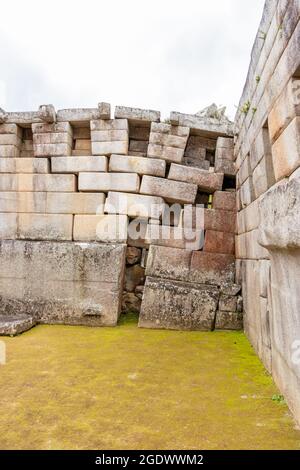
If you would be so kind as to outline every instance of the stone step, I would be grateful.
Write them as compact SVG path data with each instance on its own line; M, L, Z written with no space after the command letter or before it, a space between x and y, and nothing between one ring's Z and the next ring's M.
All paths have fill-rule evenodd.
M36 325L36 321L34 320L32 316L26 315L19 315L11 316L0 315L0 335L7 336L14 336L22 333L30 329Z

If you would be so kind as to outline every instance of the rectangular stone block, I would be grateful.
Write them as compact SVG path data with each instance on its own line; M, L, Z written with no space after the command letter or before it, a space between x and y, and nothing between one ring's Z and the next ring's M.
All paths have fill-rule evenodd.
M58 122L54 123L33 123L31 127L32 127L32 130L33 134L48 133L67 133L71 135L73 134L72 128L69 122Z
M34 191L67 192L72 192L76 191L76 180L74 175L39 174L18 174L14 175L10 174L0 174L0 191Z
M0 242L1 250L0 291L1 300L0 313L19 315L30 313L39 323L55 323L92 326L116 326L121 308L121 297L124 274L126 246L96 243L54 242L2 241ZM18 277L13 285L11 278L15 276L18 272Z
M133 140L131 139L129 143L129 152L138 152L144 156L145 158L147 154L148 142L149 141L143 141Z
M51 168L53 173L68 173L91 172L107 172L108 163L107 161L107 157L103 156L84 156L74 157L68 156L70 157L51 157Z
M92 154L95 155L109 155L114 154L127 155L128 153L128 141L114 141L112 142L92 142Z
M118 130L116 131L124 130L129 131L128 119L114 119L112 120L91 120L90 122L91 134L92 136L94 131L107 131Z
M0 192L0 213L18 213L22 212L35 213L46 213L46 200L47 192L10 192Z
M237 297L235 296L221 294L220 296L219 303L219 310L225 312L236 312L237 310Z
M155 122L159 122L160 118L160 112L158 111L151 110L145 109L135 108L120 106L116 106L114 115L115 119L129 119L135 121L144 121L149 122L153 121Z
M275 177L276 181L278 181L285 177L291 176L292 172L300 166L300 117L295 117L272 146L272 154Z
M215 156L216 162L224 160L228 161L233 163L234 160L233 147L230 148L226 147L219 147L217 143L217 146Z
M162 278L178 280L189 281L189 275L191 259L191 251L187 250L165 247L153 245L149 247L148 258L145 272L146 276L152 276Z
M52 240L61 241L72 240L73 222L73 215L51 214L36 214L18 213L18 238L32 240Z
M189 135L190 131L189 127L178 126L165 123L154 123L154 121L151 125L151 132L156 133L160 133L174 135L180 137L186 137L186 139Z
M197 185L200 190L206 192L214 192L222 189L224 174L213 173L197 168L188 167L181 165L173 164L172 162L168 177L168 179L173 180L187 182Z
M84 150L90 153L91 151L91 140L89 139L77 139L75 142L75 150Z
M194 159L197 160L204 161L206 157L206 147L202 145L202 140L199 141L198 136L190 136L188 140L187 145L185 151L185 157L189 157Z
M71 134L66 132L61 132L63 133L45 133L33 134L33 145L58 144L67 144L72 147L72 136Z
M146 328L161 329L184 330L211 331L213 328L218 299L218 289L209 286L196 286L192 284L148 277L146 281L141 309L139 319L139 327Z
M213 209L225 210L230 211L236 211L236 193L234 192L220 191L216 191L213 196L213 201L212 205Z
M276 102L274 106L269 115L268 124L269 122L269 129L270 137L272 144L277 139L280 134L289 124L296 116L300 116L300 101L299 99L300 81L298 78L292 78Z
M180 137L175 135L156 132L151 131L150 136L150 140L148 141L152 144L161 145L159 146L173 147L181 149L185 149L187 142L187 141L186 137Z
M91 141L94 142L105 142L124 141L128 141L129 137L128 130L101 130L97 131L92 131L91 134Z
M226 176L230 177L234 177L236 174L236 168L234 162L230 161L227 159L222 159L218 158L215 162L215 171L218 173L222 173Z
M235 234L233 233L223 232L210 230L206 230L205 236L204 249L205 252L215 253L230 254L235 254Z
M199 160L192 158L188 157L184 157L183 160L183 165L192 167L197 168L208 171L210 167L210 162L207 160Z
M149 176L143 176L140 191L140 193L148 195L163 197L166 201L171 202L176 202L184 204L194 203L196 198L197 192L197 185L188 183L175 181L167 180L160 178Z
M217 149L228 149L233 151L234 147L234 139L232 138L222 137L218 137L217 142Z
M20 148L13 145L0 145L0 157L4 157L5 158L10 157L15 158L20 156Z
M104 209L105 195L101 193L47 193L46 202L46 213L63 214L89 214L98 215L104 213ZM1 202L1 192L0 194L0 204Z
M158 197L140 195L127 193L113 192L109 192L105 205L105 212L115 214L127 215L130 217L150 218L159 220L162 216L165 208L165 204L162 198Z
M86 139L90 140L91 138L91 134L90 127L77 127L73 128L73 139L75 140L82 139Z
M38 158L9 158L5 159L0 159L0 173L49 173L50 169L49 160L45 158L45 159L41 158L37 159Z
M20 137L17 136L19 135L13 134L0 134L0 145L13 145L17 147L21 147L22 142Z
M192 253L190 269L189 281L203 284L222 285L228 283L233 283L235 278L235 255L203 252L198 251Z
M90 120L100 118L101 112L99 108L74 108L58 110L56 114L57 120L58 122L62 121L66 121L71 122L77 125L81 125L84 123L89 123Z
M130 126L129 133L130 140L131 139L133 139L137 141L139 140L142 141L149 141L150 133L150 127L142 127L134 125L132 126Z
M78 186L79 191L102 191L106 192L110 191L127 192L138 192L140 184L140 179L138 175L133 173L79 173L79 177Z
M74 230L73 237L75 241L94 241L114 243L127 243L127 234L128 218L124 215L74 215Z
M204 233L205 232L181 227L173 227L162 225L154 225L148 224L145 239L146 244L164 246L173 248L177 248L191 250L200 250L203 246L204 237Z
M242 208L244 208L252 203L255 199L255 195L252 176L249 176L249 177L243 184L240 189L240 195Z
M37 157L41 157L62 156L67 156L71 155L72 149L71 145L69 144L64 143L61 143L57 144L34 144L33 149L34 147L34 156Z
M142 175L149 175L161 177L165 177L166 167L166 162L163 160L139 157L129 156L111 155L109 163L109 171L114 172L125 172L129 173L131 172L136 173Z
M148 157L157 158L163 159L169 162L172 162L181 163L183 159L184 155L184 150L182 149L177 148L173 147L168 147L160 145L150 143L148 146L147 155Z
M14 134L21 138L22 138L22 130L18 125L11 123L3 123L1 124L0 125L0 134Z
M241 313L235 312L237 311L229 312L217 311L216 318L215 329L218 330L243 330L243 314Z
M267 160L272 160L272 155L270 139L269 134L269 128L262 128L258 133L256 137L250 147L250 161L249 161L252 172L264 155L269 159Z
M15 239L17 235L17 214L13 213L0 213L0 242L1 244L1 240L10 239ZM2 270L2 265L1 268Z

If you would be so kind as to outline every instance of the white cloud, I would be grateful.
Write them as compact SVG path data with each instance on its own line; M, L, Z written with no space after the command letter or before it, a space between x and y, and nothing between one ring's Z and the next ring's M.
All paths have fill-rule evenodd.
M36 109L41 103L52 103L57 107L95 106L98 101L108 101L115 104L160 109L166 117L171 110L194 113L214 101L228 106L229 114L233 118L246 76L252 45L262 11L264 0L184 0L153 0L149 2L138 0L112 0L108 1L90 0L80 1L54 0L50 2L24 1L12 0L1 4L0 46L0 79L5 85L6 110L25 110Z

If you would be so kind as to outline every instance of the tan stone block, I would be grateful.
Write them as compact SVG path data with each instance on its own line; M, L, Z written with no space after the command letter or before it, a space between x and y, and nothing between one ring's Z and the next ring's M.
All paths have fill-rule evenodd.
M73 128L73 138L74 140L81 139L86 139L90 140L91 138L91 134L90 127L77 127Z
M145 175L147 176L143 176L140 191L141 194L163 197L166 201L171 202L176 202L184 204L194 203L196 198L197 192L197 185L188 183L168 180L161 178L154 177Z
M227 210L230 211L236 211L236 192L216 191L213 196L213 201L212 205L213 209Z
M269 129L270 137L272 144L277 139L280 134L289 124L295 117L300 115L300 102L299 97L300 83L300 79L292 78L276 102L274 106L269 115L268 124L269 122Z
M193 282L217 285L222 285L225 283L233 283L235 278L235 255L203 252L198 251L196 252L192 252L189 280Z
M241 201L242 208L244 208L252 203L255 199L255 194L253 184L253 180L251 176L243 183L243 184L240 189L240 193Z
M234 177L236 174L236 168L234 162L230 161L227 159L216 159L215 164L215 171L218 173L224 173L225 176Z
M122 119L126 118L135 121L144 121L148 122L155 121L159 121L160 119L160 112L158 111L145 109L135 108L120 106L116 106L114 116L115 118Z
M129 135L127 130L100 130L98 131L92 131L91 134L91 138L92 142L107 142L124 141L128 141L129 139Z
M0 124L0 135L5 134L14 134L18 136L20 138L22 138L22 134L23 134L22 130L18 125L11 123L2 123L4 124Z
M7 213L5 212L15 213L25 212L32 213L46 213L46 192L12 192L0 192L0 213Z
M148 224L146 233L145 238L145 242L150 245L154 245L165 246L173 248L178 248L190 250L200 250L203 246L204 232L180 227L173 227L161 225L152 225Z
M122 243L126 243L127 239L127 232L128 218L124 215L75 215L74 220L74 240L81 241L95 241L116 243L114 242Z
M11 213L0 213L0 240L9 239L15 239L17 236L17 214Z
M300 166L300 117L293 118L293 120L283 132L273 145L272 148L273 163L276 182L283 178L291 175L294 170Z
M13 145L17 147L21 147L22 142L20 137L17 136L19 135L13 134L0 134L0 145Z
M91 140L89 139L77 139L75 142L75 150L83 150L91 152Z
M46 213L62 214L88 214L99 215L104 213L104 209L105 195L101 193L47 193L46 202ZM0 202L1 200L1 192L0 194Z
M104 209L106 213L128 215L129 217L133 217L159 219L162 217L165 207L164 201L161 197L157 197L140 195L127 193L113 192L109 192L106 201Z
M123 141L103 142L92 142L92 154L95 155L109 155L114 154L127 155L128 153L128 139L127 141Z
M235 233L236 223L236 214L233 210L232 212L226 210L210 209L204 209L204 226L205 230L218 231L222 232Z
M133 173L80 173L78 183L79 191L102 191L106 192L110 191L129 192L139 192L140 179L138 175Z
M204 252L216 253L229 254L235 254L235 237L234 233L223 232L210 230L206 230L204 246Z
M76 191L76 180L74 175L65 175L43 174L19 174L15 175L9 174L0 174L0 191L36 191L67 192L72 192Z
M73 134L72 128L69 122L58 122L54 123L33 123L31 127L32 127L32 130L33 134L48 133L67 133L71 135Z
M179 137L175 135L160 133L151 131L150 136L150 143L162 146L173 147L179 148L181 149L185 149L187 142L187 138L185 137Z
M0 145L0 157L10 157L14 158L19 157L20 153L20 149L17 147L13 145Z
M91 120L90 122L91 134L95 131L99 131L124 130L129 131L128 119L115 119L113 120Z
M228 160L229 162L233 162L234 160L233 147L231 148L227 148L219 147L217 146L215 155L216 161L223 160Z
M217 142L217 149L228 149L233 150L234 146L234 139L232 138L222 137L218 137Z
M71 144L62 143L60 144L34 144L33 149L34 147L34 156L37 157L41 157L62 156L67 156L71 155L72 149Z
M175 126L170 124L164 123L156 123L152 122L151 127L151 132L168 134L180 137L188 137L190 132L190 131L189 127L184 127L175 125Z
M53 144L67 144L72 147L72 135L66 132L62 133L47 133L33 134L33 139L34 149L36 145Z
M183 159L184 155L184 150L173 147L168 147L149 143L148 147L147 154L148 157L159 158L166 160L166 161L171 162L181 163Z
M129 152L137 152L142 153L146 158L148 146L148 141L141 141L131 139L129 143Z
M192 183L197 185L200 190L207 192L214 192L222 189L224 174L213 173L197 168L188 167L181 165L173 164L172 162L168 177L168 179L173 180L187 182Z
M163 160L139 157L129 156L111 155L109 163L109 171L116 172L132 172L137 173L141 175L149 175L163 177L165 176L166 166L166 162Z
M22 239L37 240L72 240L73 220L73 215L65 215L57 214L53 215L45 214L34 214L20 213L18 216L18 238Z
M50 167L48 159L38 158L40 159L34 158L9 158L0 160L0 173L49 173Z
M51 157L51 168L53 173L68 173L91 172L106 172L108 164L107 157L103 156L81 156L77 157L70 156L66 157Z

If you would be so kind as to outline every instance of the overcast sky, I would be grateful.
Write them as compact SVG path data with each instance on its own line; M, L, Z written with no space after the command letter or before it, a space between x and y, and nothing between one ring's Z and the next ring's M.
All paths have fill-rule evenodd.
M245 80L252 46L262 13L264 0L79 0L52 0L47 2L39 0L10 0L1 2L0 43L0 106L9 111L36 110L40 104L53 103L57 109L72 107L96 107L99 101L109 101L113 106L118 105L159 109L166 118L172 110L187 113L195 113L213 102L227 106L229 116L233 118Z

